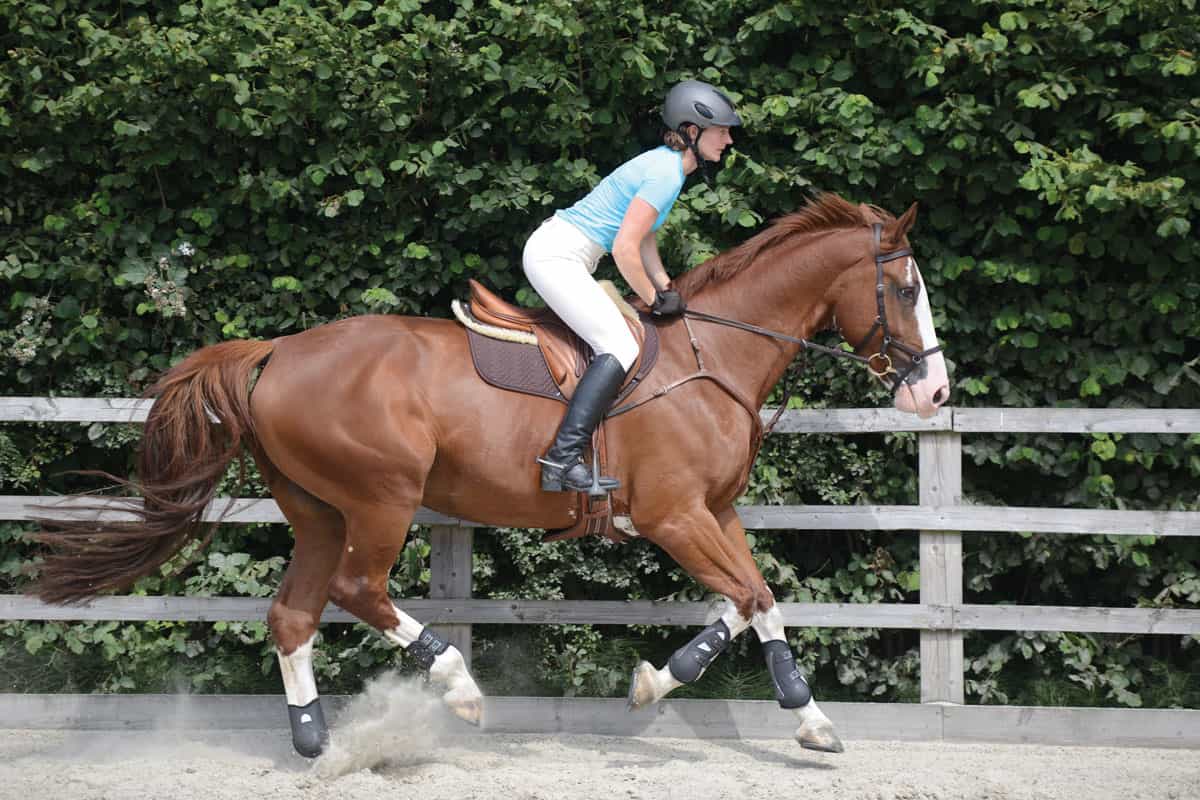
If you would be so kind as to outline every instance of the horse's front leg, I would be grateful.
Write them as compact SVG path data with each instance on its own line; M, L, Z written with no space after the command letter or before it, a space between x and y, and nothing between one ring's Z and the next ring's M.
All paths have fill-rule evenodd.
M775 688L776 698L782 708L793 711L801 723L794 735L802 747L826 752L841 753L844 747L831 722L818 707L806 680L796 665L795 657L787 641L781 613L773 601L769 610L754 615L751 623L761 642L768 669Z
M768 590L766 604L760 603L752 617L751 623L761 643L768 670L771 676L777 700L782 708L793 711L801 722L795 733L795 737L802 747L827 752L841 753L844 748L829 719L821 712L803 675L797 667L794 654L787 640L781 614L772 593ZM748 548L744 529L734 508L729 507L716 515L723 532L732 541Z
M667 664L658 669L643 660L633 671L628 699L630 710L652 705L679 686L698 680L717 656L726 649L731 641L749 627L755 610L768 608L773 601L752 557L743 532L739 541L725 533L717 518L701 503L691 509L648 522L638 521L638 530L647 538L659 545L687 572L707 587L725 597L728 603L720 617L672 655Z
M719 619L702 630L699 634L673 654L666 665L659 670L646 661L639 662L632 674L628 698L628 705L631 711L654 704L678 687L698 680L720 653L726 649L730 642L750 626L750 622L741 616L733 602L726 597L727 604Z
M795 712L801 724L794 734L802 747L829 752L842 752L844 748L830 721L820 710L787 642L781 614L752 557L741 521L731 506L707 517L720 533L719 541L713 540L713 530L703 518L691 517L695 536L691 541L679 542L679 528L665 525L666 537L653 539L666 549L687 571L706 585L725 595L729 603L721 618L673 655L669 663L660 670L644 661L635 668L630 688L629 705L633 710L654 703L679 686L697 679L724 647L715 648L721 633L728 631L730 640L751 625L759 636L780 707ZM660 530L655 528L654 537L660 536Z

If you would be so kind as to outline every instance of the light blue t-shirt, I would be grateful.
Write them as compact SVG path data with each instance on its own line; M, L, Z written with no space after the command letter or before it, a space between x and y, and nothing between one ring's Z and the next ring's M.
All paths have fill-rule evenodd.
M569 208L558 211L556 215L573 224L592 240L611 252L617 232L633 199L639 197L660 212L651 230L657 231L665 221L684 184L683 154L663 145L637 156L623 164L606 177L587 195Z

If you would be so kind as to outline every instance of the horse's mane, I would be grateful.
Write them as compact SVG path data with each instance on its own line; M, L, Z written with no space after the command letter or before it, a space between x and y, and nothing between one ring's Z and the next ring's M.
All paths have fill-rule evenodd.
M801 209L777 219L765 230L738 246L714 257L675 279L672 285L687 298L709 285L722 283L740 274L764 251L795 235L866 226L878 222L889 223L895 220L893 215L873 205L855 205L832 193L821 193Z

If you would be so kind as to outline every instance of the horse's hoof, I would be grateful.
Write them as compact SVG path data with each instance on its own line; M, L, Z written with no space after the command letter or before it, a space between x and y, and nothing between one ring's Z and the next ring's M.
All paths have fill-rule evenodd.
M627 707L629 711L634 711L655 703L658 698L655 691L654 682L657 672L650 663L642 660L634 669L631 676L629 692L627 700Z
M456 716L471 725L477 727L481 725L483 710L482 698L467 700L445 700L446 704Z
M802 748L831 753L844 753L844 745L834 731L832 725L823 724L814 726L802 726L796 730L795 737Z

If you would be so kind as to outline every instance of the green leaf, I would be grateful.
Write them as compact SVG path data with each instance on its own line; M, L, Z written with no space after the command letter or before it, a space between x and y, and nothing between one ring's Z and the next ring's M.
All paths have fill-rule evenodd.
M831 76L835 81L844 82L854 75L854 69L853 64L848 60L844 59L837 62L834 66Z
M57 233L63 231L66 227L68 221L63 217L53 214L47 214L43 221L43 228L48 231Z
M763 102L763 109L769 114L779 117L785 116L790 112L790 108L785 98L781 96L773 96Z
M1090 451L1103 461L1107 461L1113 459L1116 455L1117 450L1115 442L1105 438L1093 442L1090 447Z
M1151 299L1152 306L1161 314L1167 314L1179 307L1180 299L1179 295L1172 291L1168 290L1160 290L1153 295Z
M122 120L116 120L113 125L114 132L119 136L138 136L148 132L151 129L146 124L134 124L128 123Z
M1000 19L1000 25L1003 30L1012 31L1019 28L1023 29L1027 27L1028 23L1024 16L1018 12L1006 12L1001 14Z
M377 309L382 309L393 308L400 305L400 301L392 291L382 287L376 287L364 291L361 299L368 308Z
M272 289L278 291L299 292L303 290L303 284L295 277L289 275L287 276L277 276L272 279Z
M1162 222L1156 229L1157 236L1165 238L1174 235L1185 236L1190 232L1190 223L1187 219L1180 217L1170 217Z
M195 222L203 229L211 228L215 222L215 216L211 209L202 208L193 210L189 216L191 220Z

